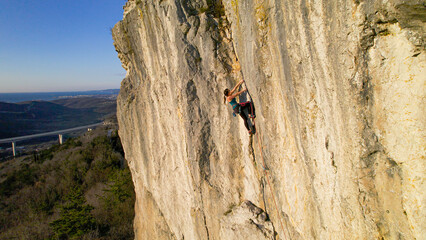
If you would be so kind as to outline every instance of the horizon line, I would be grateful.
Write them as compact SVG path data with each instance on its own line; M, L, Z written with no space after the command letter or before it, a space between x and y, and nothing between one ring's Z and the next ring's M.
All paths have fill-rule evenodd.
M88 92L101 91L116 90L120 90L120 88L107 88L109 89L104 89L86 90L80 90L62 91L47 91L29 92L0 92L0 94L19 94L42 93L62 93L79 92Z

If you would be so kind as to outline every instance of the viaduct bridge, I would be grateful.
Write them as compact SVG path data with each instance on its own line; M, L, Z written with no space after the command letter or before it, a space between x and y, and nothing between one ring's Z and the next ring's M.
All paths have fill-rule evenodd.
M100 125L104 122L101 122L97 123L73 128L72 128L55 131L37 134L23 136L10 138L2 139L0 139L0 143L12 143L13 156L16 156L16 142L30 139L35 138L47 136L58 135L59 139L59 143L62 144L63 142L63 134L76 131L79 130L92 128Z

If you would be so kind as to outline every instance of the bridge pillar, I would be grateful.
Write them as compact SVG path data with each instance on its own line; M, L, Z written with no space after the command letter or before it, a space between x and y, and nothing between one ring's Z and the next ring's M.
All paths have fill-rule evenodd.
M61 134L59 134L59 144L62 145L63 143L63 135Z
M15 158L16 154L16 146L15 142L12 142L12 147L13 155Z

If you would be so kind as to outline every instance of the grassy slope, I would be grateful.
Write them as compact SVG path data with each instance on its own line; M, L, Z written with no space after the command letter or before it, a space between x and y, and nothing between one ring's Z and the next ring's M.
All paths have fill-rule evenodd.
M70 139L62 146L56 145L49 149L0 164L0 239L65 239L73 237L80 239L133 239L133 234L132 222L134 217L134 192L130 174L124 159L120 141L117 135L110 138L106 137L108 127L99 127L99 128L76 139ZM83 210L74 204L70 211L68 208L79 191L83 197L83 201L80 205L90 212L81 215L75 214ZM82 226L77 224L83 222L82 217L89 219L91 224Z

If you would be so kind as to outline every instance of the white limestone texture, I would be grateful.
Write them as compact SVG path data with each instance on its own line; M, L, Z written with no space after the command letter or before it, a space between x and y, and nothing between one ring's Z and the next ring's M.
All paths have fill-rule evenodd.
M337 0L333 1L299 0L129 0L124 7L124 17L112 30L115 48L127 74L122 83L118 103L119 132L135 185L136 199L134 228L138 239L426 239L425 139L425 25L426 17L425 0ZM250 137L240 117L233 118L231 107L223 102L223 89L232 88L241 79L245 80L256 108L256 135Z

